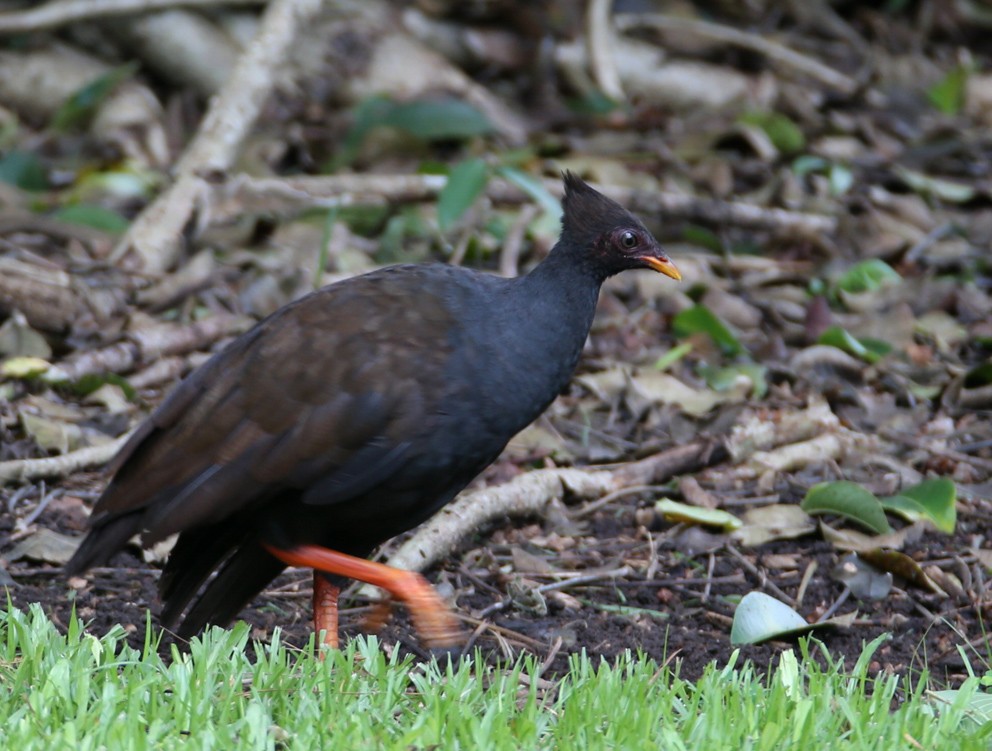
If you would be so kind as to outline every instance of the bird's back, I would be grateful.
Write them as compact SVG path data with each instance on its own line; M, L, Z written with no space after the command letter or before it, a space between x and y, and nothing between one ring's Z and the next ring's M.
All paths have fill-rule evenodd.
M139 532L146 544L182 533L161 581L167 616L174 619L204 580L239 548L256 552L242 552L240 592L224 594L226 612L217 614L204 604L198 622L225 620L282 569L258 547L260 537L285 546L310 542L364 557L381 542L420 523L450 499L498 455L512 435L539 414L560 388L560 383L534 384L532 362L509 362L498 351L506 345L499 334L518 303L509 292L515 282L447 266L404 266L385 269L324 288L282 309L239 338L181 384L138 430L115 461L115 476L94 508L91 532L67 567L71 573L102 563Z

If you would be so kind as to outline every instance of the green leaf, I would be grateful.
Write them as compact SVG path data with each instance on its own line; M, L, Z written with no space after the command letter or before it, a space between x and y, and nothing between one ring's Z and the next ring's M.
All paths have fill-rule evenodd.
M836 347L870 363L875 363L892 351L892 346L883 341L870 338L857 338L839 326L830 326L819 336L818 343Z
M992 384L992 359L977 365L966 373L963 385L967 388L975 388L987 385Z
M725 323L707 307L702 305L696 305L677 314L672 322L672 330L676 337L685 338L700 333L707 334L713 341L725 354L734 355L742 353L744 349L740 342Z
M575 98L570 98L566 100L566 104L572 112L583 115L604 115L618 108L618 103L614 101L598 90L593 90L584 96Z
M776 112L752 112L741 117L741 122L761 128L779 151L787 154L796 152L804 148L806 144L805 137L801 129L786 115Z
M845 481L819 483L809 490L801 504L801 508L809 514L831 513L851 519L877 534L885 534L891 531L882 506L878 499L867 489L856 483Z
M56 130L61 131L83 124L90 119L99 107L123 81L133 76L138 69L138 64L132 62L114 68L101 75L69 97L60 107L53 116L52 125Z
M79 203L66 206L55 212L53 216L58 220L69 223L88 226L114 234L121 234L128 229L130 222L116 211L94 204Z
M720 392L726 391L736 385L737 378L742 375L750 379L752 386L751 394L755 398L760 399L767 393L766 368L760 364L752 363L739 363L723 367L716 367L705 365L699 366L699 373L706 381L707 385L715 391Z
M107 383L120 387L128 401L134 401L137 396L137 392L127 379L117 374L109 373L87 374L74 381L59 385L73 393L83 396L91 394Z
M948 72L941 81L931 87L927 92L928 98L935 108L947 115L955 115L960 113L965 104L967 83L971 71L968 66L958 65Z
M488 166L484 160L476 158L460 162L451 170L446 184L440 193L438 203L438 222L442 233L451 228L464 214L484 190L489 178Z
M11 151L0 159L0 180L27 191L40 191L47 190L49 186L47 172L36 154L24 151Z
M11 358L0 361L0 377L16 379L32 379L48 371L51 367L50 361L37 357L11 357Z
M742 524L741 520L735 516L723 510L706 508L678 502L666 498L655 502L655 511L669 520L692 524L716 527L728 532L740 528Z
M352 113L353 121L340 152L333 161L331 169L349 164L357 155L362 143L369 132L378 127L391 127L426 141L451 139L462 140L476 136L492 133L494 128L487 118L471 105L458 99L446 98L397 102L385 97L375 96L364 100L356 106Z
M971 720L976 726L987 726L992 719L992 694L982 691L971 691L965 688L928 691L928 697L934 705L944 712L955 706L961 706L964 711L964 716ZM983 676L982 685L987 685Z
M829 164L824 158L808 154L797 157L792 164L792 171L796 176L801 177L814 172L823 172L828 168Z
M494 128L487 118L473 106L459 99L443 98L435 100L417 100L409 102L394 103L386 111L380 124L397 128L425 140L465 139L476 136L492 133Z
M718 235L708 228L690 224L685 226L682 231L683 239L687 242L696 246L707 249L716 253L722 252L724 247Z
M162 182L161 175L139 167L125 166L120 169L87 173L78 179L73 188L72 195L74 202L85 203L108 197L124 200L149 200Z
M560 201L549 192L541 180L521 170L511 166L504 165L497 168L496 173L517 187L538 203L545 212L557 219L562 213Z
M804 618L791 607L772 597L761 592L753 591L743 597L735 610L731 633L731 645L756 644L775 638L780 638L809 630L812 626Z
M940 531L950 534L954 532L956 525L956 485L948 478L935 478L926 480L914 486L905 489L897 495L880 499L881 505L886 509L902 516L911 522L923 519L930 519Z
M847 193L854 183L854 177L852 171L848 167L834 163L829 169L828 174L831 195L835 196L841 196Z
M902 278L894 269L885 262L876 258L860 261L847 270L836 282L837 287L849 293L859 293L877 290L888 284L899 282Z
M667 351L656 360L653 366L656 370L663 371L680 360L692 351L693 347L691 343L687 342L679 345Z

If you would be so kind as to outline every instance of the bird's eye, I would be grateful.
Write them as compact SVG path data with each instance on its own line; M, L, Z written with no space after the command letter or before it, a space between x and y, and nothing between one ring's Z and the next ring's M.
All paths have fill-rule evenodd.
M623 248L628 249L632 249L638 245L638 238L634 232L628 230L623 232L620 237L620 241Z

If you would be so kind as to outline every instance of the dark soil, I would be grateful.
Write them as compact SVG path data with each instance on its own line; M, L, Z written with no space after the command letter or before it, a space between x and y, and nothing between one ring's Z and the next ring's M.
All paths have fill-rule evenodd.
M206 174L224 190L246 175L276 177L321 174L341 157L350 171L405 178L477 158L553 182L566 167L616 191L666 246L684 276L681 286L654 274L624 274L606 285L579 379L479 482L493 484L538 467L620 465L696 440L725 440L745 424L774 437L764 448L793 447L811 437L779 436L780 426L822 403L840 448L747 475L750 454L597 507L480 530L438 569L427 572L473 633L471 644L496 659L529 650L561 672L576 651L606 657L637 649L695 679L708 663L729 661L732 616L740 598L757 589L787 600L809 621L858 613L850 628L816 631L832 657L851 663L881 633L891 637L874 656L871 670L914 675L926 666L940 683L992 664L986 637L992 547L992 188L992 56L976 3L681 3L682 11L782 44L847 77L840 86L735 43L632 31L662 57L709 66L707 91L740 82L741 100L685 105L652 87L603 112L604 95L555 70L548 48L585 37L580 2L561 29L527 21L505 27L540 58L470 70L526 123L525 149L496 134L435 140L379 135L363 140L359 155L342 153L364 101L339 101L335 77L368 58L385 35L351 28L328 40L315 25L308 43L328 69L275 96L230 175ZM121 169L109 145L29 115L6 124L1 185L0 364L15 356L43 359L80 379L69 386L18 375L0 377L0 462L58 454L120 434L143 419L169 388L238 328L337 276L388 263L435 260L525 271L555 240L537 213L515 230L523 201L494 181L452 228L441 230L437 203L395 189L346 211L249 203L236 227L206 209L186 225L176 280L145 271L115 252L117 234L55 218L78 201L90 178ZM653 506L662 496L742 514L751 507L798 503L817 482L848 479L883 497L935 476L955 483L958 520L953 534L929 532L901 546L943 589L935 593L900 580L877 601L857 601L833 575L844 554L817 529L806 536L746 548L724 535L659 519ZM73 608L96 634L122 622L140 646L147 612L157 613L156 582L161 567L130 548L87 577L65 581L51 556L15 557L16 544L49 529L78 538L106 476L96 473L0 488L0 572L16 608L38 602L63 629ZM280 627L287 642L302 647L310 637L310 576L296 570L279 578L242 614L262 641ZM204 102L185 86L173 89L139 60L136 78L161 91L163 139L175 145L169 160L136 166L166 186ZM89 200L129 220L139 208L135 195L108 190ZM402 611L383 633L385 643L422 654ZM103 33L74 29L57 42L108 55ZM356 634L369 604L352 592L345 595L344 631ZM773 643L740 651L764 671L789 644ZM48 177L14 185L10 166L24 163ZM228 323L208 334L196 327L213 315ZM456 24L466 3L416 3L450 9ZM623 41L611 53L627 55L639 48ZM127 63L109 51L108 71Z
M458 614L470 617L505 601L507 606L491 614L472 644L493 659L530 651L543 659L559 646L550 668L554 673L566 669L569 654L581 652L610 659L628 649L642 652L661 662L673 662L684 677L696 679L708 663L726 664L734 650L729 638L734 603L741 595L770 582L794 597L807 564L816 564L799 610L811 617L823 612L842 595L843 586L828 576L839 556L829 543L810 539L769 543L756 552L732 553L715 538L716 549L705 554L687 555L683 528L655 522L650 533L657 547L657 569L651 581L637 574L564 590L577 599L564 604L549 597L544 615L508 601L507 585L522 575L503 573L512 566L514 548L545 555L556 568L562 563L533 542L546 540L548 532L540 524L502 526L467 543L461 554L427 576L454 594ZM891 637L875 654L870 672L919 673L926 664L939 682L962 679L965 669L958 647L972 642L964 651L976 665L987 657L983 621L988 609L915 589L896 588L886 599L874 602L847 600L839 612L860 612L853 628L816 632L832 656L852 665L865 643L884 633ZM119 623L124 624L133 647L142 647L149 608L156 627L158 566L144 563L136 548L117 555L109 567L93 571L85 580L65 581L57 568L33 566L20 560L7 567L17 583L8 590L16 608L39 602L57 625L64 629L74 609L96 635ZM651 552L646 530L635 523L635 510L646 505L634 497L595 513L580 547L567 551L567 568L610 570L629 562L641 565ZM303 647L311 636L309 572L295 569L277 578L241 615L253 627L252 636L265 642L278 627L288 645ZM918 559L942 559L955 571L965 565L954 551L968 539L992 536L989 513L964 515L955 539L929 533L909 553ZM79 531L84 519L79 503L51 504L37 519L40 525L67 532ZM426 658L401 608L380 635L386 643ZM741 648L741 655L764 671L789 644L775 643ZM345 599L341 625L346 635L358 634L367 606L354 596ZM792 557L800 564L796 570L775 570L763 564L770 557ZM9 550L12 516L0 520L0 550ZM736 555L744 555L761 575L745 571ZM554 579L534 573L523 576L542 584ZM167 633L160 647L165 655L175 639ZM609 612L622 606L634 612Z

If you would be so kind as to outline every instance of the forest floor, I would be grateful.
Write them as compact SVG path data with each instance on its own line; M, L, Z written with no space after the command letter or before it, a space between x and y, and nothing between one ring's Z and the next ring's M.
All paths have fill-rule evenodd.
M834 656L857 658L863 644L884 633L892 636L873 658L872 671L912 673L928 668L940 681L958 682L971 666L992 663L985 630L992 603L992 100L988 35L929 3L891 3L887 11L843 3L829 28L778 12L688 5L757 41L772 37L841 76L770 59L767 47L723 43L698 26L696 43L628 20L620 56L665 48L667 64L687 60L704 79L707 96L697 100L622 69L630 104L615 107L559 65L559 77L544 80L541 66L465 63L488 95L472 116L431 92L413 127L408 103L356 94L344 102L325 77L272 97L247 145L243 168L285 180L333 169L387 176L448 172L471 201L388 188L343 207L242 205L218 188L171 264L175 277L121 263L112 250L150 196L107 187L168 171L153 159L139 171L126 147L82 126L94 113L61 112L76 125L50 129L53 114L24 113L0 90L0 103L21 128L0 145L0 274L18 284L0 284L0 463L60 455L118 437L150 412L177 380L244 326L320 283L388 263L445 260L513 274L537 262L557 235L553 194L560 169L574 169L630 206L665 245L684 276L681 285L643 271L608 282L579 372L569 389L472 487L499 486L528 471L551 467L613 468L700 440L721 448L701 470L618 491L606 499L564 498L540 518L503 520L475 531L428 573L473 634L471 645L496 658L531 651L561 671L572 651L611 657L627 649L678 662L689 679L733 654L730 635L736 604L751 590L772 594L810 621L847 615L845 623L814 632ZM99 467L0 486L0 569L15 607L37 602L64 628L73 610L97 633L121 622L140 645L148 612L157 613L156 585L163 557L131 547L85 577L67 581L59 571L108 477ZM279 626L287 642L302 646L311 635L309 574L293 570L278 578L241 614L263 641ZM936 479L950 483L951 500L927 499L915 517L832 503L826 515L795 512L819 483L853 482L869 507ZM164 144L188 144L204 101L139 65L131 74L165 103ZM356 634L369 607L356 589L344 595L343 631ZM419 652L403 610L384 632L385 643ZM764 670L790 642L784 638L740 649ZM40 361L74 374L62 382L7 366ZM510 124L485 102L503 101L520 119ZM348 36L373 56L380 36ZM47 298L31 285L52 282L71 278ZM367 120L401 124L388 133L371 132ZM690 510L656 509L661 498L685 503ZM504 25L531 50L526 28ZM35 48L51 44L58 31L32 38ZM568 21L554 39L566 46ZM851 583L859 570L873 585ZM128 346L137 356L113 361ZM208 336L201 322L220 321Z

